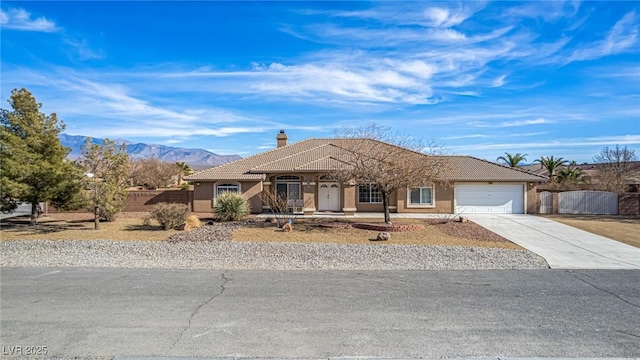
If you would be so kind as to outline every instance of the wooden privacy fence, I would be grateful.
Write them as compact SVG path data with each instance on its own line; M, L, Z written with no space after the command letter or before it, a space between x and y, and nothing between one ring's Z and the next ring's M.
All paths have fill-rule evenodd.
M193 195L193 191L189 190L137 190L133 191L130 191L127 197L126 204L123 211L128 212L138 212L151 211L154 205L164 202L165 203L176 203L188 205L190 210L192 209Z
M615 193L599 191L569 191L567 192L562 192L558 194L558 213L563 214L597 214L618 215L618 195ZM541 205L542 203L542 193L541 195Z
M127 212L147 212L152 210L153 206L159 203L177 203L187 205L191 211L192 210L193 198L193 190L130 190L127 197L125 205L122 211ZM54 213L61 212L52 206L47 204L45 211L47 213ZM86 208L70 212L87 212Z
M547 191L545 191L540 193L540 208L539 212L542 214L552 214L553 212L553 194Z
M625 194L620 194L619 199L619 215L628 216L640 216L640 193L623 193Z

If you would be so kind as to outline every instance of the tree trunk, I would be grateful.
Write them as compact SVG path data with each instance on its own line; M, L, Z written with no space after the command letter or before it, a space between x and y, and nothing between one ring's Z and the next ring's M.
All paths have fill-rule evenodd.
M39 203L36 201L31 203L32 207L31 208L31 213L30 224L32 225L36 225L38 222L39 211L38 207Z
M388 193L383 191L382 194L383 199L384 217L384 221L386 224L390 224L391 223L390 219L389 208L389 195Z
M94 209L94 230L100 230L99 210L98 206L95 206Z

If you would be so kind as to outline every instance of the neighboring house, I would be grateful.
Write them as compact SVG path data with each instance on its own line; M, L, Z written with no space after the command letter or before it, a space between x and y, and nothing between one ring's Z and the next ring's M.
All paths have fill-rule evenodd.
M576 168L580 169L584 177L584 180L579 188L586 190L597 189L597 171L598 164L588 163L583 164L571 165L564 165L559 167L557 171L559 172L563 169L568 168ZM627 179L628 183L628 188L627 192L636 192L640 191L640 161L632 161L630 164L633 170ZM532 164L517 167L520 169L541 176L548 177L549 175L548 171L540 164ZM549 183L541 184L538 190L543 189L553 188Z
M343 183L332 180L329 174L345 164L338 159L343 158L345 150L339 146L344 139L309 139L287 145L287 134L281 131L277 138L277 148L272 150L192 174L184 179L194 182L193 211L210 212L218 194L226 191L244 194L249 199L252 213L260 213L269 209L261 201L260 192L274 189L280 193L285 193L292 202L301 206L298 210L308 215L318 212L334 212L349 215L358 212L383 212L381 193L367 184ZM546 181L545 177L468 156L443 156L448 165L445 177L449 186L435 185L397 191L390 199L390 211L400 213L521 213L536 212L537 204L536 187L539 182ZM424 154L426 162L431 157Z

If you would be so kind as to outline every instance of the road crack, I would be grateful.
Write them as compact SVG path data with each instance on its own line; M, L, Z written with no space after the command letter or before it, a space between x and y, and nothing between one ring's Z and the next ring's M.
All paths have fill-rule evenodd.
M569 271L570 273L574 275L575 278L591 286L596 289L606 293L613 296L622 301L634 307L639 308L640 308L640 305L636 304L625 299L617 294L614 293L605 289L601 288L594 284L586 280L579 276L577 275L581 275L589 278L594 279L594 278L586 274L581 273L577 271Z
M620 330L614 329L614 331L624 334L640 339L640 335L638 335L628 332Z
M228 269L221 274L222 283L220 286L220 291L210 297L210 298L198 305L190 315L188 319L188 323L182 330L176 339L170 347L166 352L164 356L168 356L169 352L171 352L177 344L182 338L186 332L191 326L192 321L202 308L210 303L215 299L220 296L224 293L226 289L226 285L230 279L226 277Z

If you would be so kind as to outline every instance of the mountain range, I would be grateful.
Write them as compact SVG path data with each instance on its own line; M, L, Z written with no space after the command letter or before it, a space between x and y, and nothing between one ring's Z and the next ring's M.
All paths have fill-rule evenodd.
M197 149L173 147L163 145L139 143L135 143L125 140L115 139L118 144L126 143L126 149L129 156L134 159L141 158L156 158L162 161L171 162L183 162L194 168L211 167L241 159L240 155L219 155L203 149ZM71 135L60 133L59 138L62 145L71 149L71 151L68 156L71 158L77 158L81 156L87 137L79 135ZM102 145L105 140L97 138L92 138L92 143Z

